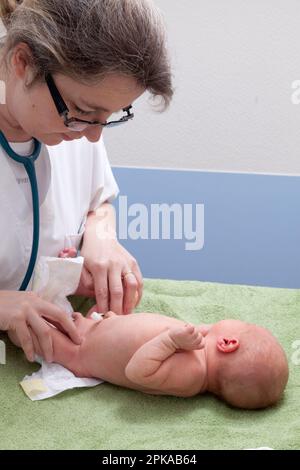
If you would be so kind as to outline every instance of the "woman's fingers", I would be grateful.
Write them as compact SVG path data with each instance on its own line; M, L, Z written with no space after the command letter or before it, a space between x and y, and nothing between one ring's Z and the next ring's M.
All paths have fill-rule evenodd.
M109 299L108 278L107 279L108 274L107 269L99 269L94 275L95 293L98 309L98 311L102 313L106 313L109 309Z
M132 312L136 305L136 294L138 286L138 283L134 273L130 272L124 277L123 281L124 287L124 293L123 310L124 314L128 314Z
M29 329L31 336L33 342L34 348L35 353L39 356L43 356L42 350L37 337L33 330L29 327Z
M18 337L20 345L22 348L28 360L28 361L33 362L35 358L35 352L32 338L28 327L26 323L24 322L23 322L18 325L16 329L16 333Z
M121 276L121 269L114 269L109 271L109 300L110 298L109 306L109 310L111 310L117 314L121 315L123 312L123 286Z
M79 284L76 290L75 295L80 295L89 297L93 297L95 295L94 288L94 283L93 278L91 274L84 265L83 267Z
M50 321L49 322L53 321L58 328L63 332L66 333L75 344L81 344L81 337L72 318L67 313L56 306L48 302L43 301L39 307L40 315L46 319Z
M135 276L137 283L137 290L138 296L135 302L134 308L135 307L140 303L143 293L143 277L138 264L136 261L132 270Z
M29 325L37 339L43 356L47 362L53 362L53 347L52 338L49 330L51 327L38 315L34 313L30 313L27 320Z

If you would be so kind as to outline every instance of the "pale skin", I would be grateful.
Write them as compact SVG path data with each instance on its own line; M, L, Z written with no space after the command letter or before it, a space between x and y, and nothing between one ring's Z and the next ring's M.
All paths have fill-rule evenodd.
M219 383L220 367L223 371L236 369L237 373L248 368L247 358L239 354L240 343L244 342L243 347L247 347L247 340L241 338L245 329L254 328L255 342L268 341L271 334L258 327L236 320L224 320L212 325L201 324L197 325L188 324L180 320L155 313L143 313L120 316L111 311L105 314L103 319L96 320L91 317L93 308L85 319L80 313L74 313L74 321L83 338L81 345L76 345L55 328L50 329L54 348L54 361L71 370L76 376L100 378L111 383L150 394L165 395L174 395L180 397L189 397L206 392L211 392L221 397ZM268 367L272 362L274 350L274 361L270 385L275 387L273 377L277 377L278 373L276 349L272 346L267 357ZM258 361L255 373L259 381L264 382L266 364L263 357ZM267 406L278 400L286 383L285 377L276 398L271 397ZM248 407L247 403L239 402L238 395L236 407ZM35 349L39 349L39 342L35 338ZM286 363L282 374L286 374ZM228 383L229 390L233 383Z
M50 329L54 348L54 362L62 364L78 376L91 377L100 377L104 380L118 385L154 394L172 394L180 396L191 396L207 388L207 373L203 339L210 327L206 325L195 326L186 324L182 321L158 314L150 313L133 314L120 316L109 310L102 321L94 321L90 316L86 318L78 313L74 313L74 321L83 338L81 345L75 345L63 334L55 328ZM35 340L35 349L40 347ZM16 340L11 335L10 340Z
M117 314L130 313L142 297L143 280L137 261L118 242L115 232L115 215L111 204L106 203L95 211L88 214L82 248L84 259L84 265L77 293L82 295L95 296L98 310L106 312L112 307ZM31 83L33 73L30 63L31 52L26 44L20 43L15 48L11 56L8 71L1 63L0 72L0 79L5 85L5 103L0 105L0 128L9 142L25 142L34 137L47 145L56 145L65 140L80 139L84 137L91 142L99 141L103 129L99 126L90 127L81 132L74 132L67 128L58 113L45 82L37 83L32 88L26 88L25 84ZM81 338L73 323L62 310L41 299L32 292L20 292L0 291L0 329L16 334L28 360L33 361L36 352L33 341L34 335L38 338L43 355L50 363L53 359L53 345L48 320L54 323L72 339L76 344L80 344ZM111 114L128 106L143 94L145 90L133 78L115 74L106 77L96 84L88 85L80 83L63 74L55 74L53 78L70 111L70 116L92 121L97 120L105 122ZM133 272L130 276L122 277L129 271Z

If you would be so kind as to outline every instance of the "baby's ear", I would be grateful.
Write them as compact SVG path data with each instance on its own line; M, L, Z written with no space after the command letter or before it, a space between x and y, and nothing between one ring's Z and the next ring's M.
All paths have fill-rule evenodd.
M225 353L230 353L235 351L239 348L240 344L238 339L234 337L229 337L231 336L223 337L223 336L218 338L217 343L217 348L220 352Z

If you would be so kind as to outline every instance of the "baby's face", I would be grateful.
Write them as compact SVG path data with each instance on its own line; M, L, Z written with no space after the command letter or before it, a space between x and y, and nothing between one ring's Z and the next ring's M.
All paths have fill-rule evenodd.
M90 312L85 318L80 312L75 312L73 315L75 326L77 327L78 331L82 338L86 339L92 337L99 327L103 323L101 322L111 320L114 318L118 319L120 317L113 312L110 311L102 315L97 314L98 318L94 319Z
M90 336L98 327L101 321L102 320L95 320L90 317L85 317L81 314L77 312L73 314L75 326L76 326L78 331L82 338L86 338Z

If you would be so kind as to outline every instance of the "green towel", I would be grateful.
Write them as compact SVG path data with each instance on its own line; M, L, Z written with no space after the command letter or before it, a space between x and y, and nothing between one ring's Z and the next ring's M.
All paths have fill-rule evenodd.
M209 323L228 318L242 319L262 325L270 329L283 345L289 359L290 377L284 399L275 407L259 411L243 411L231 408L211 395L185 398L148 395L104 383L94 388L67 391L55 397L42 401L32 402L27 398L19 385L24 376L38 369L39 365L27 363L22 351L9 344L5 334L0 333L0 339L5 341L7 348L7 365L0 365L1 382L0 393L0 449L103 449L112 450L143 449L149 450L160 449L238 449L264 447L279 449L300 449L300 423L299 419L300 399L300 347L293 349L300 339L300 294L298 290L279 289L180 281L146 280L143 301L137 311L155 311L196 323L203 321ZM74 297L73 304L83 312L89 307L79 299Z

